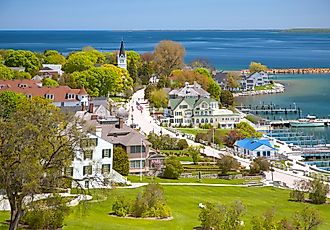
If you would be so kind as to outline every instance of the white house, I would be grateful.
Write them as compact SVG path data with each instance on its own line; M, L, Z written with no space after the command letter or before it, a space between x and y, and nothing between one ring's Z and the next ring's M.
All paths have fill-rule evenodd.
M234 128L234 125L241 121L241 115L226 109L220 109L217 101L211 98L201 98L197 99L193 98L179 98L175 99L169 99L169 107L166 114L170 117L167 120L171 126L180 126L178 125L186 126L193 125L191 126L196 126L208 124L211 124L215 127L219 126L222 128Z
M277 150L269 140L264 138L259 138L261 139L255 138L246 138L242 140L240 140L235 142L234 147L235 151L240 154L254 158L259 157L273 158L277 156L278 152Z
M63 76L61 75L65 72L62 69L62 65L58 64L42 64L42 68L39 70L39 74L44 75L46 75L51 76L57 74L55 75Z
M244 76L242 81L241 82L241 86L243 90L255 90L253 89L257 86L263 86L269 84L270 84L269 77L267 73L263 72L257 72L248 76Z
M196 82L193 82L195 83L191 85L187 82L185 82L185 86L179 89L175 89L169 92L169 96L171 99L178 98L202 98L200 97L206 98L210 98L210 93L209 93L201 87L201 85Z
M88 139L84 140L84 150L77 150L77 151L70 168L66 170L67 176L71 176L74 180L72 186L76 187L78 182L80 187L85 188L103 188L110 187L112 181L119 183L127 183L127 179L116 172L113 168L113 144L101 138L102 132L102 127L96 127L96 133L94 134L88 133Z

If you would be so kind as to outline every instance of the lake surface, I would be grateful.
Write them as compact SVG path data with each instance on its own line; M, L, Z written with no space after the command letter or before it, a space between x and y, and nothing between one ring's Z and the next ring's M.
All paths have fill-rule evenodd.
M186 49L186 62L199 58L207 59L215 66L220 69L240 69L247 68L251 61L259 61L273 68L298 67L329 67L330 61L330 33L298 33L275 31L0 31L0 48L7 49L24 49L36 51L43 51L47 49L54 49L66 54L75 50L79 50L85 46L90 45L102 51L111 51L119 49L120 41L123 37L127 50L134 50L141 53L151 51L159 41L167 39L176 41L182 43Z
M273 103L280 106L293 107L295 102L297 107L301 108L304 116L309 115L315 115L318 117L330 117L330 74L317 75L307 74L305 75L278 75L273 77L274 80L285 85L286 89L284 93L278 94L243 97L237 98L237 104L241 103L246 105L269 104ZM320 127L316 128L298 129L308 133L313 134L319 137L325 137L330 144L330 127ZM291 114L286 116L285 114L275 116L271 115L268 116L269 119L290 119L297 118L298 115Z

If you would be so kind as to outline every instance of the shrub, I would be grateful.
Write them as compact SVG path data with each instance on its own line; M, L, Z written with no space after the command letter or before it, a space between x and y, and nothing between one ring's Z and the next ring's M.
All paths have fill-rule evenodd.
M221 174L225 174L229 171L234 170L238 170L240 166L240 164L236 159L231 156L227 156L225 155L218 161L218 165L220 169L221 173Z
M136 217L150 217L165 218L170 216L171 212L168 206L167 206L162 187L158 184L154 183L150 183L152 184L147 185L143 193L144 194L139 193L136 198L135 202L132 208L132 214Z
M200 124L199 127L203 129L211 129L213 127L212 124Z
M122 217L127 216L129 214L130 208L130 202L126 199L123 197L119 197L121 198L117 198L112 207L112 209L115 215Z
M329 188L327 184L323 183L320 179L314 179L314 180L310 182L309 189L309 197L312 203L317 204L322 204L326 202L327 198L327 193L329 192Z
M270 165L269 161L265 158L263 157L259 157L254 159L250 166L250 173L252 174L256 174L260 173L264 171L269 171Z
M177 144L179 150L182 150L188 148L189 146L186 140L184 139L180 139Z
M179 161L173 157L170 157L170 158L166 160L165 167L165 169L163 175L164 178L173 179L178 179L183 171L183 167Z
M52 197L47 199L38 201L34 203L32 208L26 212L22 219L22 222L28 225L33 229L57 229L62 227L65 216L69 214L69 209L62 198L58 196Z

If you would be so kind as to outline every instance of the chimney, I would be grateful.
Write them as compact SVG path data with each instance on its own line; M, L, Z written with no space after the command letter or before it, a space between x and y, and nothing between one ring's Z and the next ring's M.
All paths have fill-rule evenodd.
M85 111L86 107L85 108L85 103L83 101L81 104L81 111Z
M102 135L102 126L96 126L96 128L95 135L99 137L103 136Z
M89 106L89 113L93 113L94 109L94 103L91 102Z
M119 129L122 129L124 125L124 123L123 118L119 118Z

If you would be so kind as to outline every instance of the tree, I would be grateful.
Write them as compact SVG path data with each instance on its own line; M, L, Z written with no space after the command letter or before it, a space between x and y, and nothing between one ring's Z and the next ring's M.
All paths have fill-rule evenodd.
M190 64L190 65L193 69L200 68L204 68L209 70L210 71L214 71L215 69L215 67L206 59L195 59L197 60L193 60Z
M22 71L14 71L14 79L30 79L32 78L30 73Z
M221 104L226 107L231 106L234 104L234 99L233 95L230 91L226 90L222 90L224 91L221 91L220 100Z
M220 86L214 81L212 81L209 85L208 89L206 90L210 93L211 97L212 97L218 101L220 100L221 90Z
M241 78L240 74L233 72L229 72L226 74L227 78L227 82L228 86L230 89L239 88L240 86L240 82L238 82L242 79Z
M127 69L130 76L133 80L133 82L137 82L138 78L138 72L141 67L141 58L139 54L137 52L133 51L126 51L127 59Z
M223 155L218 161L218 163L217 163L220 169L222 175L225 175L228 171L235 170L235 171L239 169L240 165L240 164L236 159L231 156L225 155Z
M198 147L189 147L187 150L189 154L192 158L194 164L196 165L198 162L200 158L200 148Z
M165 169L163 175L164 178L173 179L178 179L183 171L183 167L180 162L176 158L172 157L170 157L170 158L166 160L165 165Z
M60 84L56 81L50 78L44 78L42 81L43 86L54 87L60 86L58 85Z
M305 208L301 211L296 212L293 217L294 229L310 230L317 229L319 225L323 222L318 211L309 206L305 206Z
M257 173L257 174L264 171L269 171L270 165L269 161L265 158L263 157L259 157L254 159L250 166L250 173L254 174Z
M182 150L188 148L189 146L186 139L179 139L177 145L179 150Z
M25 67L25 71L31 74L31 75L35 75L39 70L41 67L41 63L36 54L30 51L23 50L19 50L13 51L15 50L11 50L7 52L5 60L5 65L11 67Z
M251 74L257 72L267 71L268 69L268 67L264 65L263 65L260 63L255 62L251 62L249 68Z
M224 144L228 146L229 147L233 147L235 142L238 140L243 139L244 137L241 132L238 131L240 130L235 129L234 130L230 130L224 138Z
M116 147L114 148L113 159L113 169L115 170L122 175L127 176L129 172L129 161L127 152L121 147Z
M168 77L172 71L173 70L182 68L184 64L184 59L185 51L184 47L180 44L176 42L168 40L163 40L155 47L154 54L154 60L158 74L158 75L162 75Z
M209 229L220 230L224 229L229 230L238 230L244 228L241 224L241 218L245 211L246 210L243 204L239 201L236 201L229 205L216 204L208 202L205 204L205 208L202 209L199 215L199 220L200 218L202 229Z
M236 125L236 129L241 133L243 138L257 138L262 137L262 135L261 133L256 131L251 125L246 122L241 122Z
M118 93L124 92L126 89L130 89L132 87L133 83L132 79L128 75L127 70L111 65L105 65L101 67L93 67L87 70L80 72L75 72L71 74L72 82L73 82L70 86L74 88L84 87L90 96L108 96L109 94L114 95Z
M46 50L44 53L44 63L47 64L59 64L63 65L64 64L66 60L64 56L59 53L58 51L54 50Z
M63 174L63 169L71 165L71 159L75 152L80 149L80 142L84 136L76 121L72 116L64 114L47 100L40 98L26 99L20 99L15 111L11 111L9 117L5 119L0 119L0 189L4 190L9 201L11 210L10 229L17 229L19 221L29 207L30 203L26 202L27 198L46 191L51 192L55 194L59 192L59 188L63 188L67 182L67 178ZM16 99L14 96L10 98Z
M63 67L64 70L69 73L72 73L76 71L82 71L87 70L92 68L97 64L103 64L105 60L105 56L100 52L96 50L91 50L83 51L72 53L69 55L65 64Z
M10 80L14 78L14 71L9 68L6 66L0 63L0 80Z
M0 93L0 119L9 119L14 112L21 106L25 103L26 99L26 97L22 94L15 93L10 91L5 91Z
M299 181L296 181L294 184L294 188L290 193L290 199L291 199L298 202L304 202L305 200L305 195L308 191L309 183L303 180Z
M319 179L315 179L309 182L309 197L312 203L317 204L321 204L326 203L327 199L327 195L329 191L329 185L325 183L324 183Z
M168 95L163 89L158 89L151 92L150 98L149 100L152 105L157 108L166 108L168 105L169 96Z

